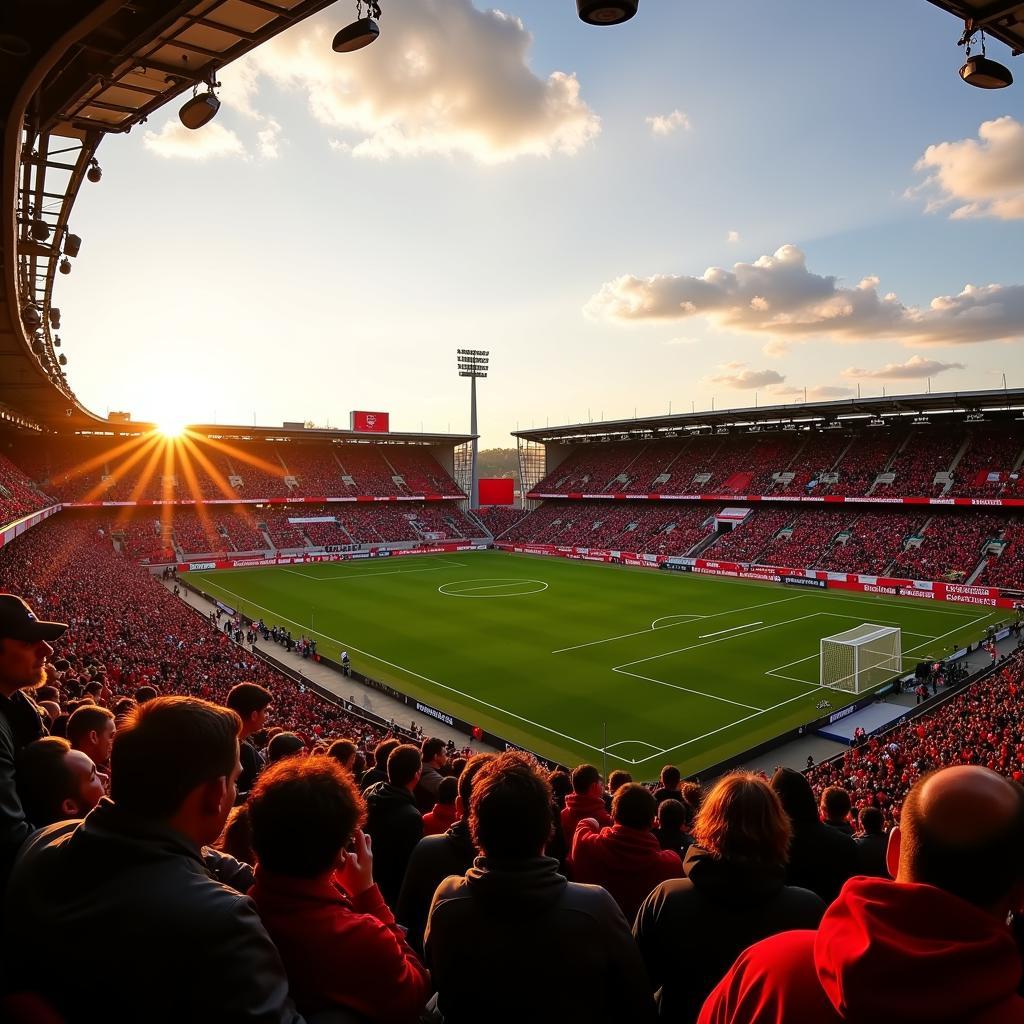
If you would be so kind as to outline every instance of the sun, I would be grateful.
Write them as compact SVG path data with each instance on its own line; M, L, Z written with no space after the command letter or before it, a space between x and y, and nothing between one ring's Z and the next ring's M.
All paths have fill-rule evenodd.
M157 433L167 439L175 439L180 437L185 433L186 425L183 421L170 418L165 418L158 423L156 427Z

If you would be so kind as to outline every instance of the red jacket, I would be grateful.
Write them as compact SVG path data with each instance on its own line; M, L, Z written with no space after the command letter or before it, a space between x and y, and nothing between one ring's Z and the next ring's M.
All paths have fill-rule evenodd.
M454 805L447 805L436 803L431 811L423 815L423 836L437 835L445 833L457 819L457 813Z
M352 898L333 880L287 878L267 872L256 866L255 883L249 893L255 902L262 920L279 951L289 979L291 995L305 1016L332 1007L346 1007L370 1021L391 1024L407 1024L417 1019L432 991L428 971L415 955L376 886Z
M561 813L560 819L566 846L571 848L577 824L583 818L596 818L602 826L611 826L613 822L605 807L604 800L599 796L571 793L566 796L565 806Z
M740 957L705 1002L697 1024L914 1024L1023 1024L1024 1000L1016 994L1021 975L1020 957L1007 928L991 916L955 896L930 886L859 877L850 880L825 914L818 931L787 931L750 946Z
M584 819L576 827L570 857L572 879L577 882L600 885L613 896L630 925L634 921L641 903L663 881L684 876L682 861L675 851L661 849L658 840L652 832L615 824L595 831L592 822Z

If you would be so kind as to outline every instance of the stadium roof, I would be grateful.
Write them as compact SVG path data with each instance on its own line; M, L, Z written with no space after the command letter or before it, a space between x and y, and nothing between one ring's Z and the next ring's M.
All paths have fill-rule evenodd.
M983 29L987 35L1000 40L1010 48L1015 56L1024 52L1024 3L1019 0L930 0L930 2L965 22L971 21L974 29Z
M327 428L306 428L239 425L200 424L183 428L189 433L221 440L242 441L290 440L349 441L384 444L457 445L470 442L478 435L466 434L397 432L380 433ZM142 435L159 429L157 424L145 422L108 420L94 420L87 426L77 432L86 434Z
M516 431L513 436L535 442L579 440L590 438L613 439L625 435L639 438L719 427L783 426L790 424L813 426L836 422L854 424L860 421L894 418L902 419L923 416L998 414L1002 415L1017 414L1017 419L1024 410L1024 389L990 390L868 398L703 411L690 413L573 424Z
M77 401L63 368L66 364L50 314L53 282L63 257L77 255L77 247L68 234L68 220L79 189L92 170L95 151L105 134L126 132L171 100L274 35L330 5L331 0L53 0L4 3L0 52L0 119L5 123L0 166L0 403L18 412L23 425L59 425L89 429L102 422ZM33 221L43 221L49 230L35 232Z

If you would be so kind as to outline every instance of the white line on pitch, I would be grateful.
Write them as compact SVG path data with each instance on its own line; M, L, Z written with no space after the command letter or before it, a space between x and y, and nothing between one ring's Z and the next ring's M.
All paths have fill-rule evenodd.
M454 567L464 567L464 563L447 562L443 565L417 569L406 569L357 574L344 574L336 576L312 576L297 570L282 567L282 571L286 572L319 582L329 581L333 582L372 577L437 571Z
M611 671L677 690L752 710L759 712L765 710L758 707L710 693L693 689L677 684L646 676L625 670L624 668L616 667Z
M624 634L579 644L551 651L551 654L562 653L644 634L685 624L693 624L689 622L679 622L660 627L653 627ZM708 619L755 609L799 600L807 595L803 595L737 608L732 608L721 612L699 617L702 621Z
M699 635L697 639L704 639L748 628L751 626L763 625L763 620L759 620L759 621L747 624L730 627L727 629L707 634Z
M344 648L364 655L379 664L385 665L448 691L480 705L509 716L530 725L599 753L604 752L602 748L586 742L471 695L410 669L389 661L337 638L306 626L297 620L293 620L282 615L274 609L261 605L218 584L205 580L208 585L234 597L250 606L269 612L281 621L288 622L322 638L330 640Z

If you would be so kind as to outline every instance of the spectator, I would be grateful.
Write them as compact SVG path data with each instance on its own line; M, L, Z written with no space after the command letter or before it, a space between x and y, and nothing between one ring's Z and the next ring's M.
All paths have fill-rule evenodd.
M666 765L660 772L660 788L654 792L655 800L659 803L667 799L682 800L680 789L681 777L680 771L676 766Z
M422 771L416 792L417 805L421 811L429 811L437 801L438 788L443 777L442 773L448 762L444 741L436 737L424 739L421 745Z
M677 852L662 849L652 830L657 808L654 796L644 786L630 782L616 792L612 808L613 825L602 829L594 818L584 818L577 825L571 852L572 876L575 881L600 885L613 896L628 921L632 921L645 897L662 881L683 876L683 864Z
M886 866L886 851L888 843L888 837L885 831L881 811L875 807L865 807L860 814L860 821L863 831L855 839L859 864L858 874L876 877L889 878Z
M691 1024L707 995L743 948L773 933L799 927L816 927L826 905L810 891L785 885L784 865L792 829L777 795L761 776L739 771L721 778L709 794L695 822L695 841L685 861L686 878L661 883L641 905L633 931L658 998L660 1018Z
M477 852L469 831L468 814L475 777L482 767L493 759L494 755L483 753L471 757L457 781L456 813L458 817L445 834L425 837L416 845L410 858L400 892L397 911L398 920L407 928L410 943L418 952L422 952L423 937L430 905L437 887L448 875L463 875L472 864Z
M267 688L251 682L243 682L236 685L229 691L225 704L238 715L242 723L240 738L240 757L242 772L238 784L239 797L241 801L251 789L263 765L263 760L250 738L266 726L273 697Z
M823 791L820 803L822 821L827 825L849 836L853 836L853 829L850 819L852 805L849 793L843 788L836 786L830 786Z
M410 744L396 746L389 755L387 763L388 781L376 784L364 793L367 802L368 814L366 829L373 839L377 881L388 907L396 906L406 868L412 851L423 836L423 820L417 808L414 795L422 766L420 749Z
M428 918L425 945L438 995L438 1008L447 1024L476 1024L483 1018L558 1024L570 1021L605 1022L640 1022L654 1019L654 1008L644 970L625 919L612 898L603 889L568 882L557 872L558 862L542 855L553 828L551 789L535 760L524 752L510 751L496 756L479 771L474 781L470 807L470 831L481 854L463 877L449 877L438 886Z
M365 773L361 781L362 790L364 794L372 786L387 781L387 762L392 751L400 745L401 741L394 738L388 738L378 743L374 750L374 766Z
M609 774L608 783L608 795L613 796L620 787L633 781L630 773L622 770L614 770Z
M68 627L64 623L40 621L24 601L12 594L0 594L0 895L2 893L16 853L32 830L23 810L16 786L15 758L20 749L46 734L39 710L28 693L44 681L46 659L54 653L49 641L59 638Z
M158 695L157 689L151 685L147 685L139 686L134 695L137 704L141 705L151 700L155 699Z
M423 816L423 832L424 836L438 835L447 831L455 821L457 816L456 804L457 798L458 780L454 777L446 777L441 780L437 793L437 802L429 812Z
M373 879L373 856L369 839L360 828L367 810L351 776L332 758L287 759L265 770L249 799L253 844L258 860L255 883L250 893L284 961L298 1008L306 1015L341 1006L360 1015L360 1020L398 1024L416 1021L430 992L429 975L408 944Z
M596 767L584 763L573 770L571 777L572 791L565 799L565 806L561 813L561 828L567 848L571 849L576 828L580 820L587 817L596 819L601 827L610 826L613 822L605 807L601 777Z
M104 782L97 773L95 763L85 754L72 748L66 740L58 737L45 737L34 741L22 749L17 756L17 790L27 818L40 828L59 821L84 817L97 803L104 794Z
M674 850L683 861L688 849L694 842L693 835L689 832L690 814L688 806L675 799L667 799L657 805L657 819L654 833L662 850Z
M356 743L349 739L340 739L335 741L328 747L327 754L334 759L353 776L358 750Z
M827 903L835 899L844 882L858 871L856 847L851 837L823 823L819 818L814 796L807 779L800 773L787 768L779 768L773 776L770 784L779 797L792 825L792 837L786 874L786 884L809 889Z
M88 756L101 770L108 766L116 728L114 713L107 709L96 705L86 704L78 707L72 714L67 723L66 736L72 747Z
M306 753L306 745L300 736L292 732L278 732L270 740L267 747L267 764L273 764L283 759Z
M288 999L287 979L277 952L249 898L210 877L200 850L220 833L234 800L238 773L238 717L231 711L192 697L162 697L148 702L130 715L115 738L112 755L111 800L104 798L84 821L54 825L32 837L19 858L10 885L6 919L18 925L8 936L9 975L50 1000L58 1011L73 1020L81 1014L83 994L116 965L117 983L104 987L103 1016L107 1021L184 1021L200 1015L212 1020L301 1021Z
M251 824L247 804L237 804L231 810L220 835L211 846L215 850L228 855L247 865L255 864L256 859L252 844Z
M895 881L859 877L848 882L836 902L828 908L817 931L792 931L760 941L743 952L709 997L700 1016L700 1024L826 1024L857 1021L952 1022L959 1024L1009 1024L1024 1021L1024 1000L1017 992L1021 976L1020 957L1006 924L1009 912L1018 905L1024 876L1024 790L982 766L956 766L926 776L914 786L903 805L900 824L890 838L886 862Z

